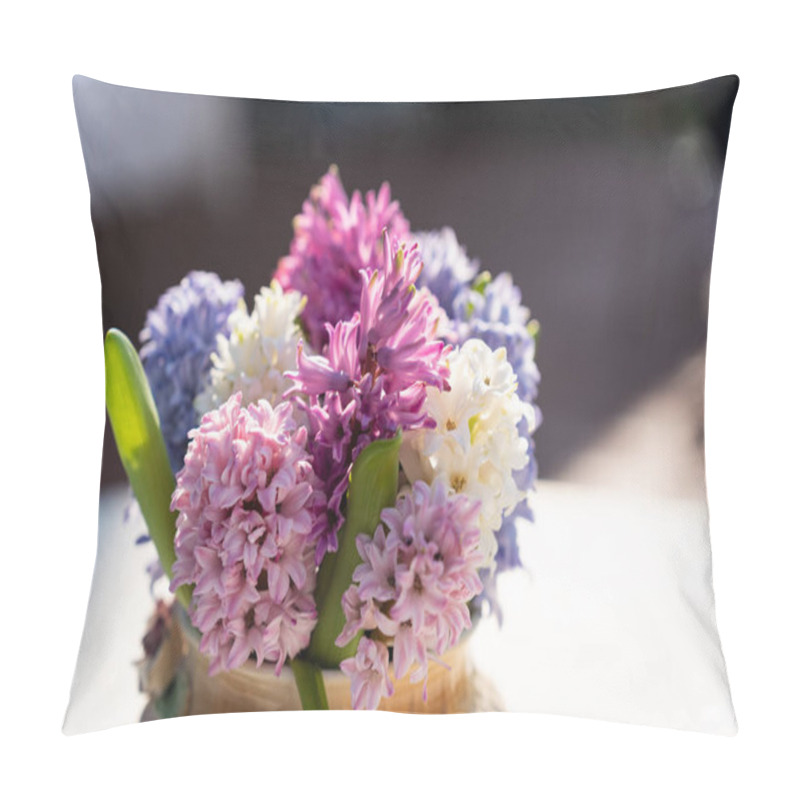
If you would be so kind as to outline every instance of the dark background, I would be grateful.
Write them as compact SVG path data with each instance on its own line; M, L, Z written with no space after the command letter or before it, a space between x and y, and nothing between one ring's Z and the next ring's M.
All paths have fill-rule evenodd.
M313 183L335 162L347 191L375 189L387 179L414 231L451 225L470 254L491 272L511 271L541 328L537 361L543 376L539 401L545 418L536 440L541 477L555 477L648 390L705 348L709 278L716 217L731 111L739 80L731 76L676 89L616 97L503 102L399 104L301 103L194 96L123 88L76 76L74 83L75 104L91 193L91 209L102 281L104 329L116 325L137 341L147 309L189 270L201 268L244 281L248 304L290 246L293 219ZM124 476L107 426L104 449L103 481L121 480ZM695 384L698 435L695 446L702 450L702 380Z

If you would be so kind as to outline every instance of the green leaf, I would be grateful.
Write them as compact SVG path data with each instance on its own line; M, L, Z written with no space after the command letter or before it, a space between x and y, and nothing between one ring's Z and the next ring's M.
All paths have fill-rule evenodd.
M347 497L347 510L345 522L339 534L339 546L336 553L329 553L323 561L318 578L315 596L318 612L318 620L303 658L325 668L337 668L342 660L356 654L359 636L342 648L335 646L335 640L344 628L345 620L341 599L352 582L353 571L361 561L355 542L357 534L373 535L380 521L382 509L395 505L399 468L399 452L401 437L400 432L394 439L371 442L361 453L353 466Z
M175 560L174 543L177 514L169 510L175 483L160 427L157 411L143 367L136 351L130 341L121 331L111 328L105 336L106 405L121 460L157 551L162 566L167 576L172 578L172 567ZM181 586L177 593L178 599L187 607L191 596L191 587Z

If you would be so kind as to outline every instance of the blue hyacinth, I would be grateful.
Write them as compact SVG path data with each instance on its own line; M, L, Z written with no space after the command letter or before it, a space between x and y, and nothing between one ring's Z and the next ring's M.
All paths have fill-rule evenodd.
M522 304L521 293L508 272L501 273L494 278L487 272L478 273L478 262L468 257L466 251L459 243L453 230L447 227L438 231L418 232L411 235L417 244L424 265L417 284L428 288L436 297L442 308L455 325L460 343L470 338L480 338L494 349L505 346L508 360L516 372L519 383L518 392L523 401L532 403L536 397L540 376L534 360L535 353L534 326L529 309Z
M412 233L412 238L418 245L423 267L417 282L422 287L427 287L436 297L440 305L451 320L456 320L454 304L457 298L474 279L478 271L478 262L468 258L465 249L458 243L455 233L451 228L446 227L438 231Z
M470 338L480 338L493 349L505 347L508 360L517 375L519 397L526 402L533 403L537 396L540 377L535 361L535 342L529 309L521 304L521 292L514 283L509 273L502 273L493 278L485 271L469 286L463 288L454 301L454 318L457 324L460 342Z
M212 272L192 271L179 284L169 289L160 297L156 307L149 311L140 338L142 344L140 355L155 401L172 469L175 473L182 467L188 440L187 433L199 422L193 401L203 387L211 365L211 353L215 350L217 334L228 335L227 319L243 295L245 287L238 281L223 281Z

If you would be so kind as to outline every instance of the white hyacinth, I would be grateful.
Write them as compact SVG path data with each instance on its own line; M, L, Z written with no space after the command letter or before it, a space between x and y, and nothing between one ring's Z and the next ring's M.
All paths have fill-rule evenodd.
M230 336L218 336L216 352L211 356L212 366L206 388L195 398L195 408L201 415L221 405L235 393L241 391L243 407L264 398L274 407L293 383L285 376L285 372L296 368L297 347L301 334L297 320L305 304L305 298L296 291L285 292L274 280L269 287L263 287L255 299L253 312L249 314L245 303L241 300L228 319Z
M444 477L453 492L463 493L481 500L480 523L485 566L492 565L497 549L496 532L501 526L504 513L515 507L527 494L516 486L514 472L525 467L528 460L528 441L519 434L518 424L524 416L532 433L535 426L535 411L531 405L522 401L516 393L517 380L503 347L493 351L482 340L469 339L449 357L451 392L429 389L425 407L436 423L436 428L410 432L404 436L400 456L404 472L410 481L423 480L431 484L435 478Z

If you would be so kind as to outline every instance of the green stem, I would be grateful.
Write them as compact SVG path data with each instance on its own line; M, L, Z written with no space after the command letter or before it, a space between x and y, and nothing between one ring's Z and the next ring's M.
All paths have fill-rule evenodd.
M297 658L290 663L298 690L303 710L325 710L329 709L322 673L319 667L310 662Z

